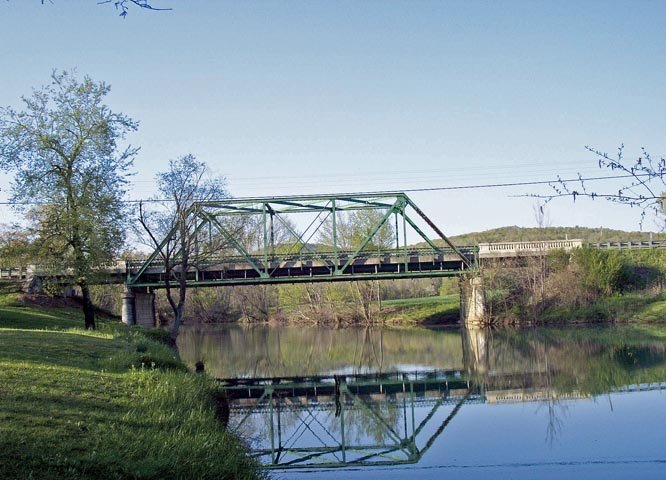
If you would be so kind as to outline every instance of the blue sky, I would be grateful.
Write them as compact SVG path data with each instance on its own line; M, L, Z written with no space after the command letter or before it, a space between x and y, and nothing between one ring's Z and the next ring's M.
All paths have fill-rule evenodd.
M560 2L292 1L243 2L154 0L156 6L174 7L169 13L132 10L126 19L118 18L112 5L97 5L95 0L9 0L0 4L0 105L19 106L19 96L48 81L51 69L73 69L113 85L108 105L142 122L131 142L143 148L135 164L133 198L144 198L154 193L153 173L164 168L169 159L190 152L209 163L216 174L226 176L232 195L247 196L386 190L538 180L582 175L603 175L585 145L611 152L624 142L627 155L635 156L643 145L655 156L665 155L666 69L665 2ZM533 212L534 199L512 196L546 191L538 187L413 193L413 198L446 233L453 234L506 225L537 226ZM638 211L589 201L565 199L548 205L550 224L638 229ZM0 198L6 198L7 175L2 174Z

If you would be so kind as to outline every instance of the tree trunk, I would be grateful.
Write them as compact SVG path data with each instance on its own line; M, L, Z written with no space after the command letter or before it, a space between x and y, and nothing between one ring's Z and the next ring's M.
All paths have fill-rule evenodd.
M95 315L94 306L92 302L90 296L89 286L85 282L80 284L81 289L82 293L83 304L83 308L85 323L85 328L93 331L96 327L95 320Z
M170 332L172 337L176 338L178 334L180 325L182 324L182 320L186 298L186 286L181 282L178 289L178 301L177 304L172 294L172 288L167 281L166 293L167 299L172 309L174 316L174 321Z
M175 309L174 310L174 322L170 333L173 338L176 338L179 332L179 328L182 322L183 307L181 306L180 306Z

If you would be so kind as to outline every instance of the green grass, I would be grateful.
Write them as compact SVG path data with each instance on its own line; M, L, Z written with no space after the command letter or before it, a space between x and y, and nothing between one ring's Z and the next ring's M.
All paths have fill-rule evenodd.
M459 295L445 295L447 296L428 297L408 299L390 300L382 302L382 317L385 322L395 324L421 324L425 325L448 324L457 323L459 319L460 304Z
M18 304L16 296L0 296L0 478L50 479L55 478L93 479L146 478L257 478L261 476L257 465L247 457L242 441L225 431L216 416L216 408L213 398L218 396L214 383L203 376L188 373L174 352L161 341L164 334L125 328L116 321L102 320L98 331L89 332L78 329L83 323L81 313L69 308L46 308Z

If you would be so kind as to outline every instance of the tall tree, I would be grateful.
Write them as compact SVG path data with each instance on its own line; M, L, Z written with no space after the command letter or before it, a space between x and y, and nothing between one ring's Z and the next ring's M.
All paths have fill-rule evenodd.
M164 265L165 273L165 288L167 300L173 311L172 335L176 336L182 321L187 295L187 272L205 257L219 251L226 246L226 241L199 243L196 229L199 220L192 211L196 201L211 200L218 200L228 197L223 178L210 178L207 165L189 154L169 162L169 169L156 175L157 184L161 197L162 210L147 211L140 203L139 220L144 232L149 236L148 243L154 248Z
M121 149L118 144L128 133L137 129L138 123L120 113L115 113L103 102L111 87L86 76L80 82L72 72L53 72L50 84L34 91L30 97L22 97L24 108L20 111L9 108L0 108L0 167L15 172L12 201L18 204L29 203L26 209L34 230L40 259L57 271L71 270L75 282L81 289L86 329L95 329L94 307L90 298L89 284L98 266L112 260L123 245L126 214L122 201L126 188L128 171L139 149L129 145Z

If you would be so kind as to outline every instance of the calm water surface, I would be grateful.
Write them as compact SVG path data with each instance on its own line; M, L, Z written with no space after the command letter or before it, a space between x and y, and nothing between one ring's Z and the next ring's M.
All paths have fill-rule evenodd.
M191 365L202 361L208 374L223 380L230 398L228 426L248 439L255 455L272 470L272 478L404 478L412 474L424 479L448 478L666 478L666 326L626 326L547 328L523 330L448 330L363 328L335 329L295 326L235 326L187 327L178 338L182 358Z

